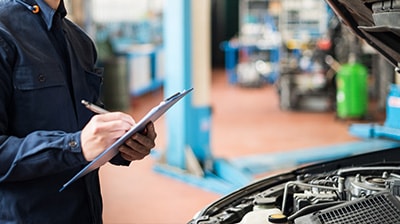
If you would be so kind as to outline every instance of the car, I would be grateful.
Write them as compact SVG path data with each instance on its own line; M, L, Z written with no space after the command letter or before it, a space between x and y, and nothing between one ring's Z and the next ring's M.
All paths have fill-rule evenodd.
M386 136L394 136L393 144L388 146L377 146L376 150L342 158L306 165L260 179L220 198L197 213L188 223L193 224L230 224L237 223L241 224L250 223L254 224L263 223L327 224L332 223L374 223L400 223L400 146L398 128ZM343 24L349 28L353 33L375 49L397 70L400 62L400 1L390 0L383 1L371 0L325 0ZM367 132L371 133L371 129L367 127Z
M397 198L400 194L400 148L394 146L388 148L340 159L297 168L293 170L264 178L257 181L229 194L214 202L198 213L189 223L194 224L200 224L257 223L296 223L300 224L331 223L400 223L400 202ZM267 221L270 215L280 217L282 222Z

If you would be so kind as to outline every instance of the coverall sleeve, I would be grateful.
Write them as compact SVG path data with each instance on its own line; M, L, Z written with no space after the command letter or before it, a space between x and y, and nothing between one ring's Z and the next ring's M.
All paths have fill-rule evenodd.
M69 133L50 131L36 131L23 138L19 138L12 136L0 135L0 182L16 181L20 181L33 179L48 175L53 174L83 165L87 163L81 152L79 137L80 139L80 132L71 134Z

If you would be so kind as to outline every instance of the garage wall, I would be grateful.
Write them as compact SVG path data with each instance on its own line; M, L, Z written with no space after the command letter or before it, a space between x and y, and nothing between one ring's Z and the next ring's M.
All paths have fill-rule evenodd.
M96 0L92 2L91 9L93 14L93 18L94 22L100 23L107 22L118 22L125 21L123 22L131 21L138 21L143 19L147 16L149 11L161 12L163 0L137 0L133 1L129 0Z

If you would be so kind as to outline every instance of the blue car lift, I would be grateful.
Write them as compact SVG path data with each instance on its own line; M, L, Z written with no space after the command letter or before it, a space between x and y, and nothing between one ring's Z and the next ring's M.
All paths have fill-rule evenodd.
M248 156L229 161L224 158L213 158L210 147L211 111L208 101L198 99L210 92L210 87L205 83L210 81L210 67L201 55L211 55L200 51L209 48L209 42L205 40L208 35L207 31L209 22L199 21L193 24L193 13L204 13L202 15L209 13L210 7L210 0L166 0L164 12L164 41L166 65L164 89L165 95L170 95L178 91L194 87L193 93L174 106L166 115L168 142L164 153L157 155L159 160L154 167L155 171L216 193L225 194L229 193L248 184L254 180L254 175L277 169L286 168L304 164L342 158L358 154L392 148L400 146L400 142L369 137L375 137L383 132L375 126L362 126L363 132L374 133L373 135L361 135L368 138L359 141L323 147L293 151L289 153L280 153ZM391 135L396 135L398 140L400 135L399 130L391 130ZM209 16L196 16L204 19ZM203 35L204 38L196 39Z
M203 50L210 49L210 21L205 20L211 16L203 16L211 13L211 0L198 1L194 0L167 0L164 9L164 33L165 69L164 94L169 95L184 89L194 88L194 92L174 106L166 115L168 141L165 153L159 155L159 161L154 167L155 171L180 179L187 183L202 187L211 191L222 193L227 193L248 183L252 178L241 170L236 168L226 160L213 158L210 147L211 110L209 100L201 98L210 93L211 67L210 53ZM200 16L192 16L197 12Z

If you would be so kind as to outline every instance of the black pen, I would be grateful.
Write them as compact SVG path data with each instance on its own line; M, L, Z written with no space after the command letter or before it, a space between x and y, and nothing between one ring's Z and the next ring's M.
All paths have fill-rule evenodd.
M85 100L81 100L81 103L87 108L93 112L99 114L103 114L108 113L110 112L100 107Z

